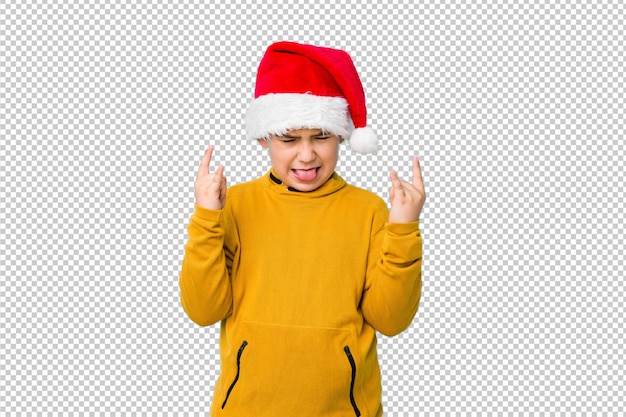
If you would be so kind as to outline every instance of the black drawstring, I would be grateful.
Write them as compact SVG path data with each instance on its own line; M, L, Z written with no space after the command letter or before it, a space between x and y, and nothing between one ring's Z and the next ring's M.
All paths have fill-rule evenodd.
M279 185L282 185L283 183L282 181L275 176L274 176L272 172L270 172L270 177L272 181ZM287 189L288 191L297 192L301 192L301 191L289 186Z

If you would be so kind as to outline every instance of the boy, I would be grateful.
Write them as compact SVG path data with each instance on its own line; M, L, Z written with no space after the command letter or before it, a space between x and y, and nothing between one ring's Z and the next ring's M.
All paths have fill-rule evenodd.
M416 313L421 295L421 262L422 244L418 223L425 196L418 158L413 159L413 183L400 180L392 170L390 195L391 211L377 195L350 185L335 173L339 145L348 137L352 148L359 152L376 151L376 135L365 124L365 100L360 80L349 55L339 50L279 41L268 48L258 68L254 99L246 114L247 139L256 140L268 151L272 167L262 178L227 188L223 165L212 173L209 166L214 148L209 147L201 161L195 185L196 207L188 228L189 235L180 277L181 301L186 314L202 327L221 321L220 347L221 371L214 394L210 415L246 417L337 416L382 416L381 382L376 347L376 330L391 337L407 328Z

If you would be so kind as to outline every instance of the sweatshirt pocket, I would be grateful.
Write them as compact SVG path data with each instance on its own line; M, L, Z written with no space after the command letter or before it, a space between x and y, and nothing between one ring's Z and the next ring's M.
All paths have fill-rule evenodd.
M231 364L229 369L224 369L224 375L231 375L221 381L220 416L242 416L246 415L269 416L313 415L318 416L367 416L365 399L363 393L363 380L360 368L364 366L356 347L356 337L352 331L343 329L279 325L247 322L239 324L234 340L244 340L239 349L224 361Z

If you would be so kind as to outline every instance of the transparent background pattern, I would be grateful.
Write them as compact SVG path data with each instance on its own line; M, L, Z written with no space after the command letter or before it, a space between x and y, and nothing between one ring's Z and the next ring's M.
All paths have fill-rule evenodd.
M388 416L451 414L618 414L625 409L624 211L625 25L624 2L614 1L316 1L63 1L0 1L0 214L0 414L74 415L101 414L206 415L218 371L218 326L200 328L185 317L178 300L178 276L193 199L193 181L202 152L209 143L216 145L216 162L224 164L231 185L265 173L270 161L257 144L244 141L243 115L253 94L255 70L265 48L276 40L290 40L345 49L353 56L367 94L370 125L379 133L383 149L375 156L356 155L343 147L338 170L349 182L388 197L390 167L410 179L410 155L420 155L428 197L420 223L424 238L424 292L420 309L410 329L395 338L380 337L385 411Z

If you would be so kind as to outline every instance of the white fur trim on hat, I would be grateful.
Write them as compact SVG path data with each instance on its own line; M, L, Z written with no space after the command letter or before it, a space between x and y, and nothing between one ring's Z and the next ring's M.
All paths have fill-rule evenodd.
M326 132L347 138L350 134L352 128L347 101L342 97L317 96L312 94L279 93L260 96L252 101L247 111L245 119L247 138L251 140L267 138L271 135L285 135L289 130L298 129L321 129Z

